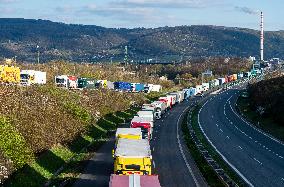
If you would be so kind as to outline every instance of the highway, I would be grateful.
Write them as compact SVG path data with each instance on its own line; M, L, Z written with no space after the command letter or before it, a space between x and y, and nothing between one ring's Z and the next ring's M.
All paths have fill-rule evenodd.
M266 187L270 186L277 187L284 186L284 145L280 142L265 134L252 126L236 113L235 104L240 91L237 88L221 93L210 99L204 104L199 112L198 118L199 120L199 124L207 138L210 142L222 156L242 177L250 186L262 186Z
M196 99L189 102L184 102L175 106L175 107L164 116L164 118L160 120L155 123L155 129L153 135L153 140L151 144L152 149L153 161L155 166L155 170L159 177L160 182L162 187L182 187L207 186L207 185L186 148L181 135L180 124L182 120L183 113L185 109L192 106Z
M186 109L192 106L195 101L200 98L196 98L190 101L185 101L182 103L177 105L165 114L163 118L156 121L152 140L151 141L151 145L153 160L153 174L159 175L160 184L164 187L189 187L187 186L196 187L204 187L208 186L197 168L186 147L182 139L180 125L184 113ZM106 143L98 150L93 158L89 160L87 166L73 186L76 187L84 187L91 186L108 187L109 180L110 176L113 172L112 150L114 146L114 139Z

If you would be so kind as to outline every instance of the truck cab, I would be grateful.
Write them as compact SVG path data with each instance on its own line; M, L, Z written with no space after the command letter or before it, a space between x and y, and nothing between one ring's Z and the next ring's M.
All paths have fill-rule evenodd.
M145 139L135 140L129 139L125 139L121 138L123 139L118 139L118 140L114 154L114 173L118 175L129 175L133 174L144 175L151 175L152 173L152 157L150 148L149 141Z
M152 134L153 130L152 129L152 125L151 125L152 123L150 118L149 118L134 116L135 117L131 120L131 124L130 127L133 128L141 128L142 135L142 139L146 139L150 140L152 138Z

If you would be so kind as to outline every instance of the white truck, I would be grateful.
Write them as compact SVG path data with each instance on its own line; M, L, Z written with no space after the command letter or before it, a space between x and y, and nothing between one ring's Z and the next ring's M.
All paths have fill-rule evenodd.
M165 102L161 101L155 101L150 104L156 106L156 111L158 114L159 118L156 119L160 119L162 115L166 112L167 106Z
M20 75L20 81L21 85L28 86L32 85L33 84L46 84L46 72L44 72L33 70L21 70Z
M77 80L78 80L76 76L62 75L58 75L60 76L55 76L55 83L57 87L61 87L69 89L76 89L77 87Z
M196 85L196 94L201 94L204 90L203 91L203 86L201 85Z
M154 116L153 111L149 110L140 110L142 111L138 111L137 114L138 117L147 118L149 118L153 129L154 126L154 122L155 120Z
M209 83L202 83L203 91L208 91L209 89Z
M144 91L147 93L154 92L160 92L162 90L162 86L160 85L150 84L146 84L148 85L145 85Z

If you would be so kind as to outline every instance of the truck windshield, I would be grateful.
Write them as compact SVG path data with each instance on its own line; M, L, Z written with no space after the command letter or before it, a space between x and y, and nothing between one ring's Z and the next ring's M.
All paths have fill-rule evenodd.
M140 170L140 165L137 165L133 164L131 165L126 165L125 167L126 169L130 169L138 171Z
M56 83L64 83L65 81L65 79L60 78L56 78Z
M29 75L27 74L20 74L20 78L23 79L29 79Z

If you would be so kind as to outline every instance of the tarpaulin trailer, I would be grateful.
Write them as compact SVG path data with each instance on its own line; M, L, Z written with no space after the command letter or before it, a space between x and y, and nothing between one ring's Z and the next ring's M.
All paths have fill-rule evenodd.
M159 180L157 175L139 175L136 174L132 175L111 175L109 185L109 187L161 187Z

